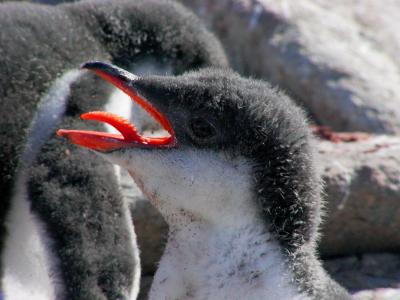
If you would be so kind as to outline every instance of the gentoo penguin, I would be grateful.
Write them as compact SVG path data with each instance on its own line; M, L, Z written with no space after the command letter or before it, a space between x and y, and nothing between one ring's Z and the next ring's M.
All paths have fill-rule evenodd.
M101 111L89 112L82 115L82 119L106 122L118 129L120 134L110 134L93 131L62 129L56 132L73 143L90 149L127 170L140 188L169 224L169 238L150 291L150 299L274 299L285 300L314 299L339 300L350 299L347 293L325 273L316 255L316 243L320 218L320 180L313 151L312 140L303 112L282 92L264 82L243 78L228 70L207 68L177 76L161 77L157 76L139 77L112 65L100 62L89 62L82 67L91 70L126 93L146 110L169 134L164 137L153 138L139 134L134 125L116 115Z
M204 27L194 15L178 4L162 0L110 1L90 1L54 6L9 2L0 4L0 190L1 195L0 226L0 255L1 293L9 300L27 299L135 299L139 277L138 256L131 220L121 196L113 168L95 155L72 147L52 134L58 124L65 126L81 126L76 116L89 109L101 107L107 102L112 89L90 75L72 71L83 61L91 59L106 59L128 68L147 59L156 59L158 63L169 67L173 74L204 66L227 66L227 61L219 42Z

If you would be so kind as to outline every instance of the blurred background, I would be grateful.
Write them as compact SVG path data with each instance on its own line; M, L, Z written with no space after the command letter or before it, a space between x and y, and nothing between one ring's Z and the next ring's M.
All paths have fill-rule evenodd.
M180 0L193 10L220 39L228 55L233 68L243 75L265 79L277 84L295 99L307 112L316 134L319 138L318 147L325 184L326 216L321 230L320 253L326 268L337 281L349 289L356 300L400 300L400 71L400 1L396 0L312 0ZM143 289L141 297L145 298L145 289L149 286L163 248L163 241L167 232L166 224L145 199L127 176L122 175L124 195L130 200L136 232L140 243L143 277ZM54 4L72 1L36 0L31 2Z

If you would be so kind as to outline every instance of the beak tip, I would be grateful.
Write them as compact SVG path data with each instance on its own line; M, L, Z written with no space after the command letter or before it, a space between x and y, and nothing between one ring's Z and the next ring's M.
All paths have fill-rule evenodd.
M96 73L108 81L113 82L111 81L115 80L126 83L136 81L139 77L116 66L110 63L99 61L90 61L83 63L79 69L92 71Z
M90 70L97 69L102 66L104 66L104 63L103 63L99 61L90 61L86 62L80 65L80 69L85 69Z

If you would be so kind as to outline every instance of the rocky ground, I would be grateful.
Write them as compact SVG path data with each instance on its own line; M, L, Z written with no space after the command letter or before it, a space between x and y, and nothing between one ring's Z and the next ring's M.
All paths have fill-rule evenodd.
M359 300L396 300L400 299L400 255L386 253L382 254L368 254L355 256L351 256L327 260L324 261L325 267L332 276L340 283L347 288L353 293L354 299Z
M400 6L400 2L396 0L379 1L371 0L341 0L337 1L321 0L303 0L297 1L279 0L180 0L186 5L192 8L220 38L235 68L243 74L267 79L280 85L305 107L319 124L326 125L341 131L364 131L380 133L400 133L400 107L399 103L400 87L400 33L398 29Z

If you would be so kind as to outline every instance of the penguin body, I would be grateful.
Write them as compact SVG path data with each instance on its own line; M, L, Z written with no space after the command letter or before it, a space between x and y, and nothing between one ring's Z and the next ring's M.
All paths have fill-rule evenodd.
M140 275L137 249L132 225L126 204L122 199L114 169L95 155L79 150L48 134L58 126L75 126L83 124L76 117L87 109L101 109L107 102L112 89L89 74L68 78L69 70L76 69L82 61L95 58L117 62L130 69L142 60L156 57L161 63L172 67L174 73L207 65L227 65L227 61L218 42L193 15L181 6L169 1L86 1L79 3L51 6L12 2L0 3L0 70L0 137L0 188L2 195L0 243L2 284L0 288L6 299L18 299L17 291L19 286L43 289L43 293L37 290L37 298L44 299L135 299ZM53 106L49 96L57 85L57 80L63 80L67 90ZM38 257L28 250L30 246L38 250ZM17 220L19 215L30 219ZM22 292L20 298L27 299ZM33 238L24 240L25 235Z
M150 292L150 299L218 299L345 300L350 298L346 291L330 278L323 269L316 253L316 244L321 211L320 189L321 185L312 138L303 112L282 92L261 81L242 78L231 71L211 68L186 73L179 76L160 76L138 77L116 67L98 61L83 65L121 89L144 107L164 128L169 134L161 139L138 135L134 127L127 127L125 120L99 112L86 113L83 118L114 124L121 134L108 137L105 143L102 133L82 130L59 130L58 134L76 144L93 150L101 156L128 170L138 186L165 218L170 228L168 241Z

